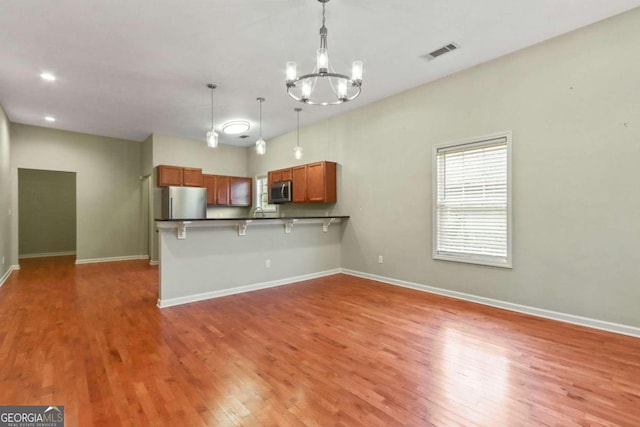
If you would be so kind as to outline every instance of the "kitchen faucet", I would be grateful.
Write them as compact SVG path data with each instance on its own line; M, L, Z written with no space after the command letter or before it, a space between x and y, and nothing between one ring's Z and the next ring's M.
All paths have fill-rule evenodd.
M258 213L260 213L261 215L259 216L264 217L264 212L262 208L261 207L257 207L254 209L253 216L255 218L256 218Z

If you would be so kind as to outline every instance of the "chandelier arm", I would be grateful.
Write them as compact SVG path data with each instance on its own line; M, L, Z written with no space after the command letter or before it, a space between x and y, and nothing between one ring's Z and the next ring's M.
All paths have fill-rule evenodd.
M361 87L362 84L348 76L343 74L330 72L324 73L312 73L300 76L294 80L285 83L287 87L297 87L297 83L298 83L306 79L316 78L321 77L331 77L344 79L354 87Z
M335 105L339 105L346 102L354 100L360 94L361 90L361 86L354 86L358 89L352 96L346 97L342 99L337 99L331 102L320 102L307 99L306 100L299 96L297 96L290 91L290 87L287 88L287 92L290 97L295 100L309 105L317 105L324 106Z

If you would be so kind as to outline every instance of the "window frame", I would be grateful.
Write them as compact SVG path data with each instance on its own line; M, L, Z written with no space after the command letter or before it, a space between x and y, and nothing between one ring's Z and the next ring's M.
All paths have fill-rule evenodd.
M433 145L432 150L432 259L505 268L512 268L513 262L512 255L513 229L512 218L513 214L512 201L512 130L447 142ZM438 152L444 149L474 148L491 145L493 140L506 138L506 167L507 225L506 257L504 262L486 258L481 255L443 254L438 252L438 231L439 227L438 218Z
M278 213L278 204L269 204L267 201L266 207L262 207L262 189L259 182L263 179L266 183L268 193L268 175L257 175L255 178L255 208L261 208L263 213Z

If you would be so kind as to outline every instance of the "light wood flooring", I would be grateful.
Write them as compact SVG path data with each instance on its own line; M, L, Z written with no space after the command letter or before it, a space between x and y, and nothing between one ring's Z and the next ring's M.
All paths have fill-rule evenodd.
M21 260L21 267L0 289L0 405L65 405L66 426L412 426L640 426L640 339L583 328L342 275L160 310L157 306L157 270L144 260L75 266L71 257Z

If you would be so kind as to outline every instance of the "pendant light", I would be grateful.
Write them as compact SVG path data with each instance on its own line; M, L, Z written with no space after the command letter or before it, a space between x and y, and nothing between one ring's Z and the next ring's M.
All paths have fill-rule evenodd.
M300 141L300 137L299 133L300 129L299 121L301 108L294 108L297 113L297 142L295 147L294 148L294 156L296 160L298 160L302 159L303 155L303 149L300 145L299 143Z
M265 155L266 153L266 143L263 138L262 135L262 104L265 100L265 98L259 97L257 99L258 103L259 101L260 109L260 120L259 124L260 124L259 130L260 134L259 138L256 142L256 153L259 155Z
M211 90L211 129L207 132L206 137L207 145L211 148L216 148L218 145L218 133L215 131L213 123L213 91L217 86L211 83L206 86Z

